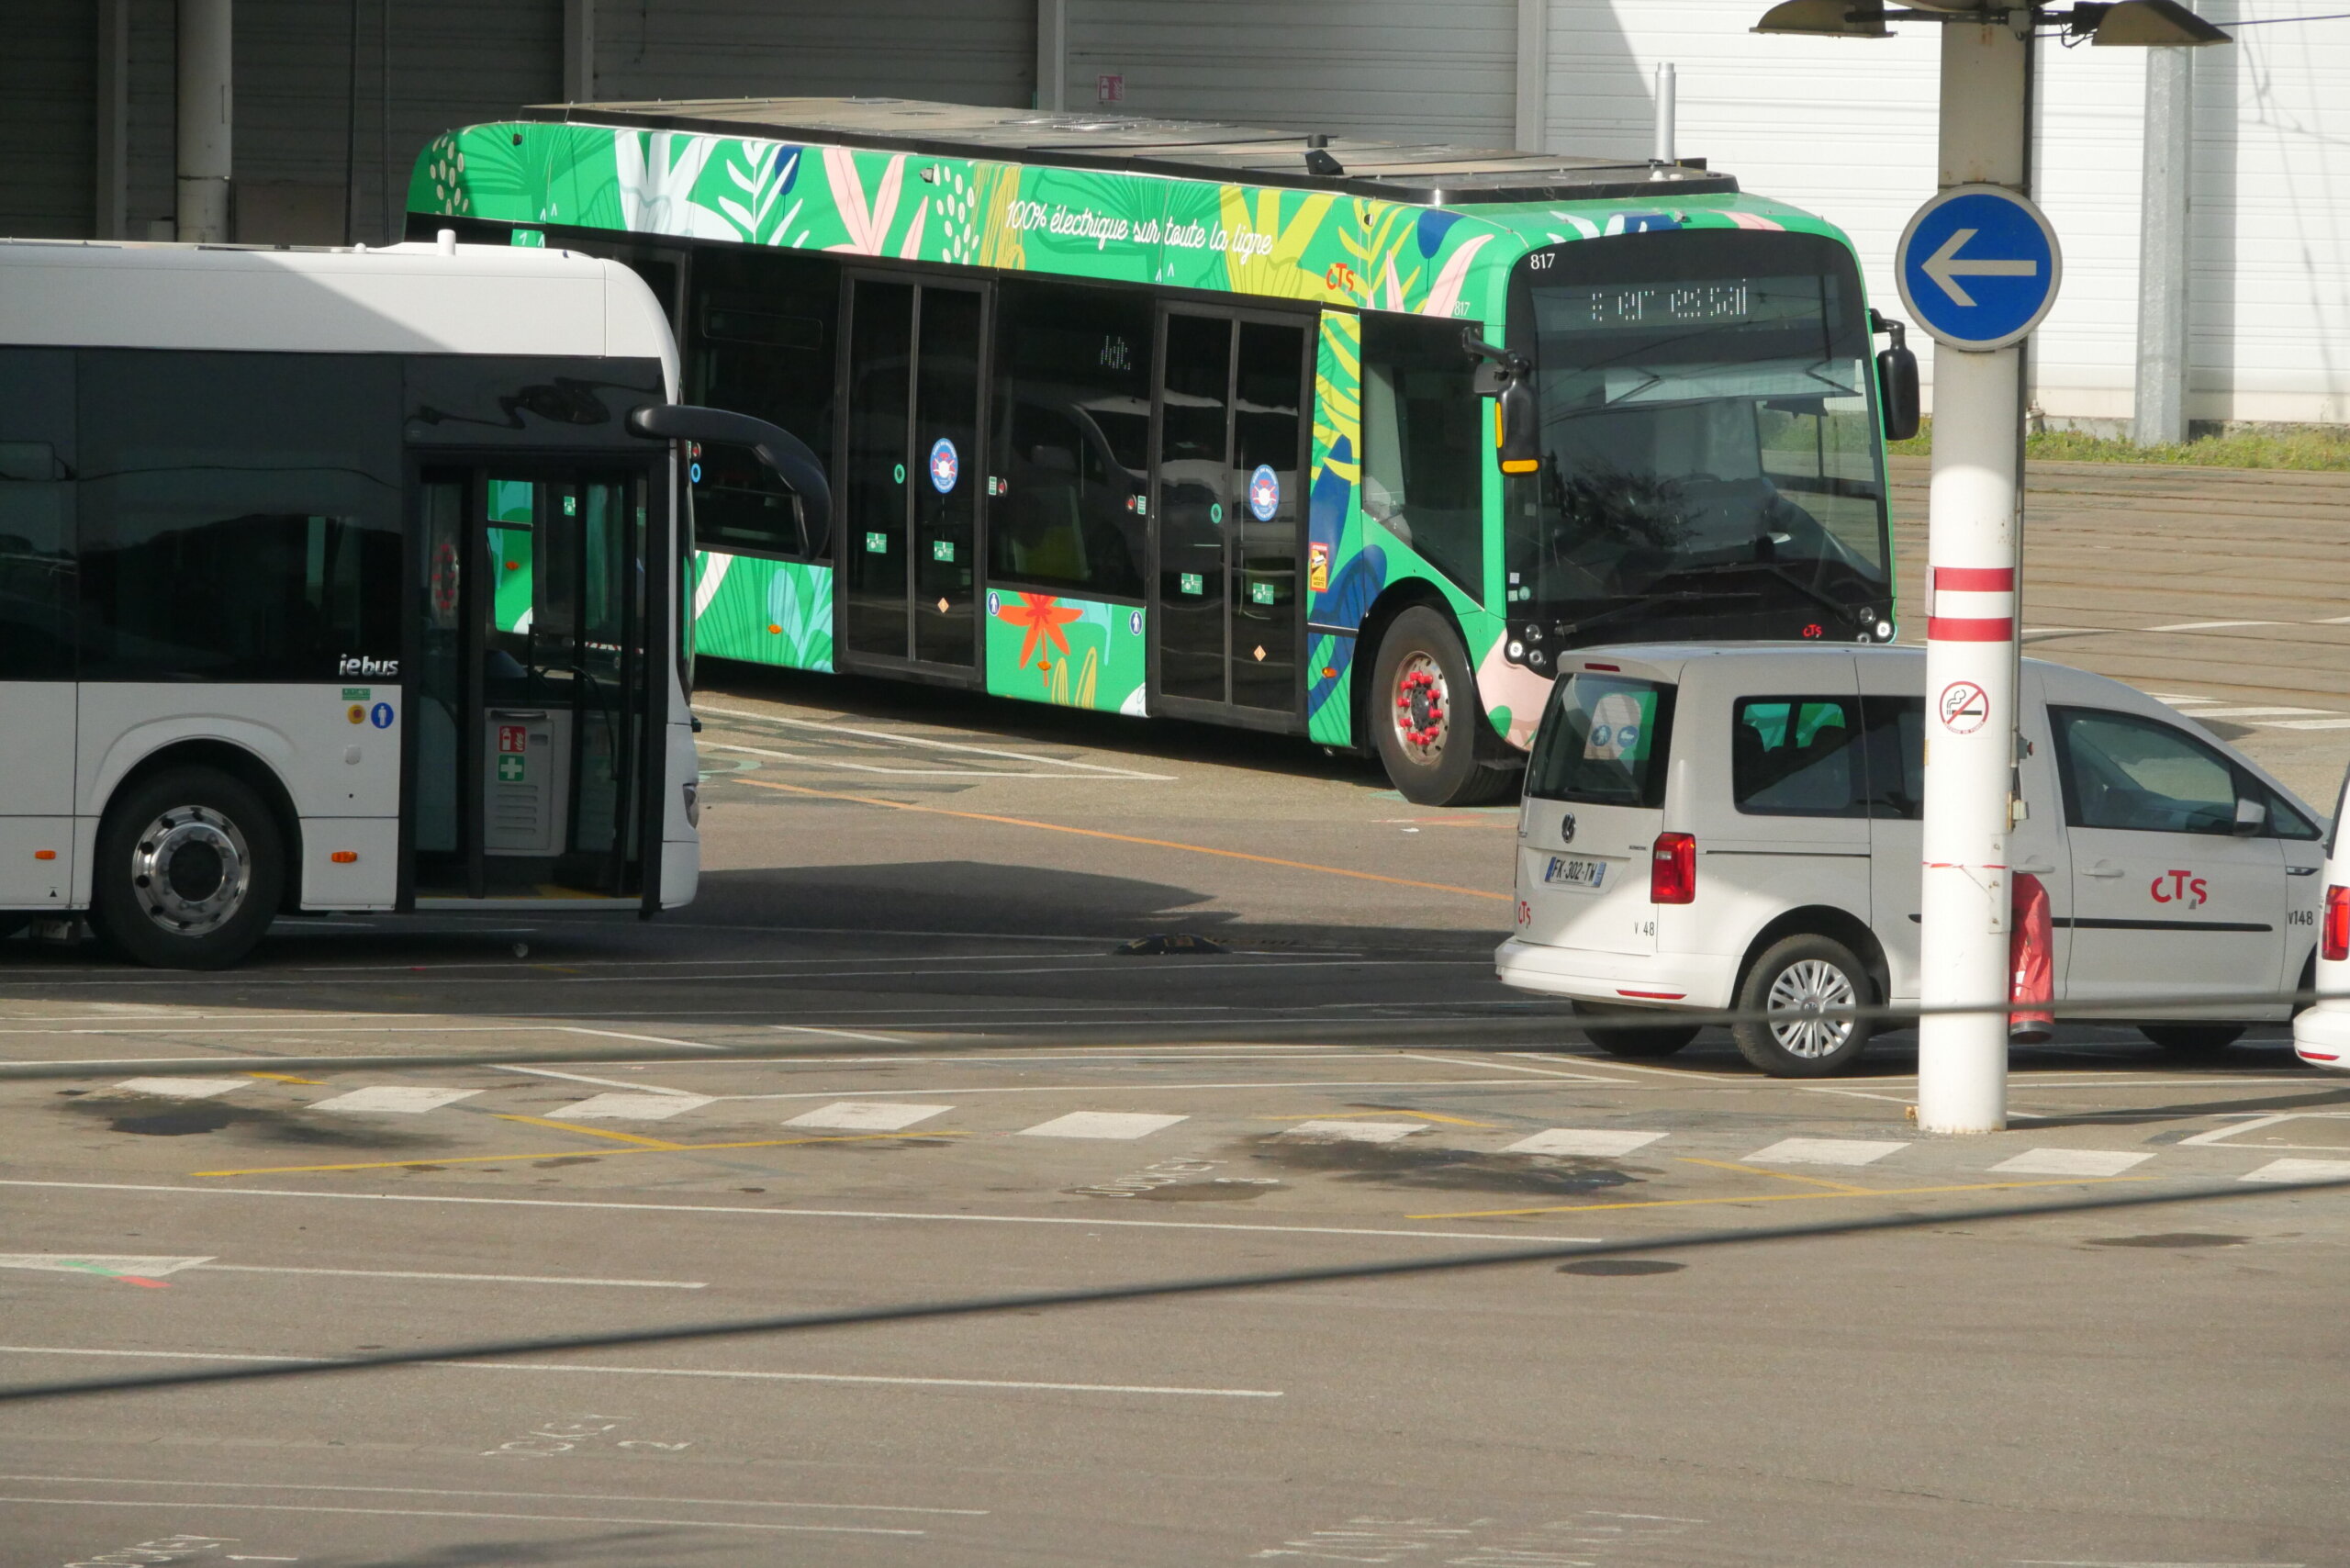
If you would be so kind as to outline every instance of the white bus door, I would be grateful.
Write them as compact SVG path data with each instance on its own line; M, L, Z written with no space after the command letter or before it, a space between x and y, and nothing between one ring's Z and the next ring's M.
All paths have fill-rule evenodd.
M76 712L72 642L73 368L70 350L0 350L0 714L6 721L0 740L0 913L62 908L71 897Z
M420 908L453 901L610 900L636 903L643 894L643 802L657 787L655 753L646 743L646 507L649 470L502 460L472 467L428 469L421 488L419 638L411 646L411 890Z

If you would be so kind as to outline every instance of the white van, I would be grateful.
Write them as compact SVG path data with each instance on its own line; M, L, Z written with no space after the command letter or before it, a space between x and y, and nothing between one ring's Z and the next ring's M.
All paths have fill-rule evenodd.
M2325 998L2295 1015L2294 1040L2297 1055L2311 1065L2334 1070L2350 1070L2350 868L2338 858L2343 811L2350 805L2350 774L2345 774L2326 847L2324 883L2319 916L2319 940L2310 980L2304 985Z
M1495 954L1499 978L1517 989L1572 998L1594 1043L1617 1055L1659 1056L1682 1048L1696 1032L1673 1011L1913 1003L1918 998L1925 657L1922 649L1797 644L1590 648L1565 656L1530 759L1518 827L1516 933ZM2212 1007L2138 1025L2157 1045L2187 1050L2223 1046L2251 1022L2287 1018L2289 1007L2228 1005L2215 1000L2307 985L2316 940L2322 839L2315 812L2255 764L2154 700L2108 678L2029 659L2020 676L2021 813L2009 842L2011 865L2042 879L2051 901L2055 999L2094 1004L2096 1017L2136 1022L2136 999L2212 996ZM1867 1044L1865 1024L1793 1020L1731 1031L1748 1060L1774 1076L1821 1076L1849 1068Z

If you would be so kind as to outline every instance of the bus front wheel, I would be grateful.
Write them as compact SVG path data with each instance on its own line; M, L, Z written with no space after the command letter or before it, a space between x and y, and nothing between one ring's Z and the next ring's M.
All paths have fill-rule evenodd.
M1433 806L1468 806L1504 798L1516 781L1516 767L1491 756L1499 747L1484 737L1489 731L1466 650L1446 617L1423 605L1404 609L1385 630L1375 656L1367 720L1385 771L1401 794L1413 803Z
M95 924L115 946L141 963L166 968L217 969L233 965L256 945L276 912L285 875L283 839L272 812L250 788L225 774L206 767L170 769L137 785L114 803L99 836L94 902Z

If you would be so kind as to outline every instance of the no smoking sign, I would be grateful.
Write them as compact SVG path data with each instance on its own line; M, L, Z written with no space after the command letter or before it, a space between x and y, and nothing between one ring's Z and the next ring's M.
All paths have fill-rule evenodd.
M1989 710L1987 695L1981 687L1971 682L1960 681L1952 683L1943 689L1939 701L1939 712L1942 725L1953 734L1966 734L1979 730L1987 720Z

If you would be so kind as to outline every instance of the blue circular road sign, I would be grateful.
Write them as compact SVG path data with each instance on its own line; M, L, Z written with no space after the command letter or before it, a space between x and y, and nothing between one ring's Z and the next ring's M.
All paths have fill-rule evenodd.
M2057 238L2046 217L2030 199L2002 186L1969 184L1942 191L1918 210L1905 230L1897 251L1896 270L1900 295L1912 318L1942 344L1964 351L1989 352L2018 342L2040 322L2053 303L2061 279L2062 259Z

